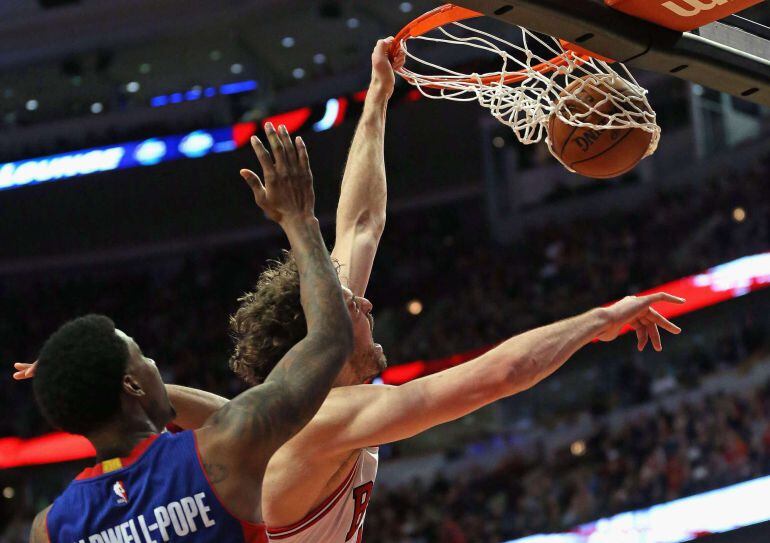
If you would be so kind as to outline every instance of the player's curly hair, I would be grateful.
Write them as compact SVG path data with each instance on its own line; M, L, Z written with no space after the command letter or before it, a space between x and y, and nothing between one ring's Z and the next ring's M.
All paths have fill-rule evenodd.
M261 384L287 351L307 334L307 326L300 300L300 290L299 273L296 262L290 251L284 251L281 259L270 263L260 276L254 289L239 298L240 307L230 318L230 328L235 344L234 352L230 359L229 366L238 376L251 385Z
M50 424L65 431L80 434L88 434L106 425L120 412L122 383L129 359L128 345L116 334L114 322L106 316L90 314L67 322L48 338L39 354L33 386L34 392L39 407Z

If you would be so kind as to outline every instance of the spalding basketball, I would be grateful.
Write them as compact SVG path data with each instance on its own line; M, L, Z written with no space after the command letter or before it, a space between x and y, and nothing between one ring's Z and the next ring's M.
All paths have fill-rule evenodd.
M554 110L549 119L547 128L549 137L548 141L551 152L564 164L579 174L594 178L612 178L627 172L636 166L645 156L652 140L653 134L640 128L600 129L573 126L562 121ZM619 99L614 102L606 98L608 92L613 92L607 81L586 76L573 82L562 91L561 96L576 95L571 99L567 99L561 107L568 108L566 117L588 113L591 107L595 107L596 111L586 116L584 122L600 125L607 123L608 119L605 115L622 112L623 104ZM622 94L627 94L632 92L628 86L620 80L613 82L613 89Z

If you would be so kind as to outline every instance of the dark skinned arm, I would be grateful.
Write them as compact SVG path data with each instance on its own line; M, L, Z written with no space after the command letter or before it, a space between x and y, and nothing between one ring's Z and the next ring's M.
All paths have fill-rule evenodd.
M244 169L241 173L253 190L256 201L269 218L279 223L287 235L299 270L301 301L308 327L307 335L282 358L263 384L242 393L216 412L196 434L202 461L212 484L227 507L243 520L258 521L262 479L269 459L278 448L300 430L314 415L321 405L352 349L352 326L337 274L323 241L317 219L313 214L314 197L307 153L301 139L296 139L296 149L283 126L278 133L268 124L266 130L273 152L275 163L256 137L251 140L264 173L265 183L253 172Z

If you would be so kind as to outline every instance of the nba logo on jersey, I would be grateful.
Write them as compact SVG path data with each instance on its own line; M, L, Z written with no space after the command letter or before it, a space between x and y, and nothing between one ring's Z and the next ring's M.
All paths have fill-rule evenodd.
M123 482L119 480L114 483L113 487L113 491L117 496L117 504L123 505L128 503L127 493L124 486Z

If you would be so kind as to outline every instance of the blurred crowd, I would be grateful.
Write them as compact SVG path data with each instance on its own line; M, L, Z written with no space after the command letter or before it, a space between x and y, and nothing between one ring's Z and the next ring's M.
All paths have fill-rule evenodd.
M444 356L489 344L534 326L544 324L637 291L743 256L767 250L770 233L770 200L761 160L744 177L719 176L694 189L689 185L661 192L638 214L607 213L527 233L526 238L505 247L494 244L487 235L483 205L476 200L423 211L402 212L389 219L368 293L375 305L377 339L385 346L391 364ZM285 241L274 237L246 245L184 257L117 264L94 271L66 272L38 277L5 277L0 280L0 294L7 317L0 320L0 358L10 369L0 383L0 406L11 415L0 420L0 435L37 435L46 428L33 406L29 383L15 383L9 379L11 361L32 361L45 338L67 319L92 311L109 315L157 361L167 381L200 387L229 396L243 387L226 368L230 345L226 320L236 307L238 295L251 287L266 259L277 256ZM419 299L424 310L416 316L404 310L411 299ZM743 210L737 221L736 207Z
M431 481L416 480L404 487L386 490L380 487L368 509L365 539L369 543L496 543L533 533L563 531L592 520L724 486L770 473L770 382L760 389L736 394L719 393L669 409L663 409L631 418L618 429L610 430L605 424L597 424L590 438L549 455L539 454L527 458L516 456L509 457L489 473L450 479L440 476Z
M390 216L368 292L377 313L376 335L388 352L391 364L444 356L489 344L516 333L739 257L767 250L770 239L770 199L761 161L742 176L716 176L695 188L687 184L661 191L636 214L612 212L528 232L525 238L507 246L496 245L488 236L482 202L472 200L422 211L406 211ZM586 444L584 456L574 456L568 450L538 465L524 458L512 458L490 475L470 474L458 480L416 481L407 488L376 493L369 515L366 541L408 542L435 541L454 543L497 541L535 531L559 529L614 512L642 506L768 472L770 406L767 388L747 397L715 397L672 413L643 417L618 433L600 427ZM159 257L83 270L0 278L4 315L0 322L0 358L8 369L0 384L0 435L34 436L49 430L34 406L30 384L10 380L11 361L33 361L44 339L65 320L89 312L107 313L157 361L166 381L194 386L231 396L244 388L227 368L230 345L226 320L237 306L237 297L252 286L266 259L277 257L285 242L280 238L265 238L258 242L181 257ZM665 370L654 370L632 355L608 369L593 391L571 405L572 414L587 411L597 414L622 406L644 403L672 386L696 386L704 374L734 365L766 342L766 316L748 313L705 341L694 340ZM31 514L62 487L62 471L52 472L46 486L38 470L32 489L27 476L19 480L29 486L22 509L11 512L2 542L22 540ZM424 309L420 312L405 310L416 299Z
M399 361L413 358L428 359L470 349L505 338L513 332L552 321L574 313L674 279L692 274L738 257L767 250L770 240L770 194L766 189L766 171L761 161L743 178L724 177L705 182L695 190L690 186L661 194L636 214L604 213L592 220L583 219L528 234L524 240L504 249L479 242L479 234L483 229L479 215L461 223L456 216L431 216L428 225L416 223L399 244L383 244L382 254L390 257L398 275L390 291L409 289L414 284L413 295L432 299L423 315L399 329L399 342L389 348L391 357ZM409 262L396 266L396 259ZM387 227L401 228L392 221Z

